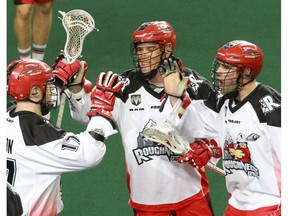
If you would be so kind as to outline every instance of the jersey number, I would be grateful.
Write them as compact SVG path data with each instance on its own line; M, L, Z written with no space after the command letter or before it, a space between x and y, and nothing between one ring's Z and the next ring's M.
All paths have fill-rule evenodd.
M7 166L6 171L7 181L13 186L14 186L16 175L16 170L17 172L16 165L16 160L14 159L7 158Z

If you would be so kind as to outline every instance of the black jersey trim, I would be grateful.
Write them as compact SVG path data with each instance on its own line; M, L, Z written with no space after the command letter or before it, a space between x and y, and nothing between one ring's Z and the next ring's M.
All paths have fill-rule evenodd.
M18 116L19 118L20 126L25 144L27 145L25 146L40 146L46 143L51 142L55 140L60 139L67 133L63 130L56 127L51 124L49 120L32 112L26 111L19 111L21 112L11 113L10 114L11 117L15 117Z
M261 99L267 96L270 96L276 103L281 104L281 95L274 89L269 86L259 83L257 87L242 101L238 102L234 107L232 107L233 101L231 98L229 101L229 108L232 113L233 113L240 109L244 104L249 103L251 104L258 117L259 121L262 123L266 123L271 126L281 127L281 106L272 110L271 111L271 112L264 113L263 110L263 104L260 103Z

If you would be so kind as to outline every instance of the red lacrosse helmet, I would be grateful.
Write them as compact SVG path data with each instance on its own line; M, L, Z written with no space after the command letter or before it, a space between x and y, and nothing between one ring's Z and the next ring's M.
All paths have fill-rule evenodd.
M164 21L154 21L152 22L146 22L140 25L137 29L133 34L132 41L133 44L143 43L150 42L156 42L160 44L161 50L162 48L163 50L167 43L171 43L172 47L173 52L174 51L176 44L176 34L173 28L168 22Z
M19 101L23 100L29 96L31 86L40 86L41 91L45 91L45 87L47 82L51 81L53 78L52 69L45 63L41 61L31 59L26 61L19 60L15 60L10 63L7 67L7 80L8 78L7 87L7 93L15 99Z
M262 69L263 63L264 58L262 50L256 45L252 43L242 40L235 40L227 43L220 48L219 48L217 52L216 59L223 62L236 66L238 69L238 75L241 76L244 68L248 68L252 69L251 80L255 79Z

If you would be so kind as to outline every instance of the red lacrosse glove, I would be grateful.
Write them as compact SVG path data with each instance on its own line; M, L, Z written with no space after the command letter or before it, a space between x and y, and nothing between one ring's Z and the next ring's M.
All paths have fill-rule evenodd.
M70 80L68 77L68 81L67 85L68 87L71 86L79 85L83 86L85 82L85 77L87 70L88 67L87 62L82 60L81 62L80 60L80 67L77 73L72 75L73 76Z
M52 69L54 70L56 66L59 61L65 59L65 57L64 53L60 53L55 59L55 63L52 65Z
M81 63L79 60L75 60L75 61L71 63L67 63L65 58L61 60L59 60L57 64L56 64L54 68L53 73L56 77L56 79L58 78L61 82L62 80L63 85L72 84L77 77L77 74L81 68ZM87 66L88 65L84 66L82 62L83 68L83 69L86 73Z
M111 111L113 111L115 101L116 97L116 93L120 92L121 89L124 85L124 81L118 81L118 74L114 73L110 71L106 73L102 72L98 75L96 83L96 87L92 90L91 96L90 96L92 104L91 103L90 111L86 114L91 117L96 115L100 115L106 117L110 122L112 119L112 115Z
M222 156L222 150L218 145L218 144L215 139L200 139L203 141L207 144L209 149L211 150L212 156L212 157L217 158L223 157Z
M216 158L218 158L222 156L222 152L220 147L217 146L217 142L213 139L209 140L210 139L197 139L192 143L190 145L191 150L190 150L183 156L178 159L178 163L183 163L187 162L193 166L197 168L200 168L206 165L211 158L212 156Z

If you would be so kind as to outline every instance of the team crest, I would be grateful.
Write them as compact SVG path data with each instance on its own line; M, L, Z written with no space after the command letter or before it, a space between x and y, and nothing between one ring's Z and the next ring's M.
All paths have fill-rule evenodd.
M140 103L141 105L142 98L141 100L141 95L131 95L131 102L133 105L138 106Z
M247 176L255 177L258 178L259 176L259 172L258 168L254 165L252 160L251 157L252 156L249 148L249 144L253 146L253 142L257 140L260 136L257 134L253 133L247 136L247 138L244 134L240 133L239 133L235 141L229 136L226 138L226 142L224 150L224 158L223 162L225 168L226 174L232 174L234 169L235 170L241 170L247 174Z

